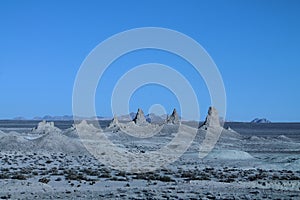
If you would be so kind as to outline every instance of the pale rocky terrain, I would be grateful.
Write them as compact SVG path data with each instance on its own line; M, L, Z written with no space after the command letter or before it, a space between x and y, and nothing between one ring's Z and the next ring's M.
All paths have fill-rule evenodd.
M57 128L56 123L42 121L34 128L19 128L16 123L15 128L2 128L0 134L0 199L150 199L300 199L300 144L296 137L290 137L283 134L274 136L248 135L241 134L233 128L224 128L220 126L219 117L216 108L210 108L205 122L199 126L193 126L186 123L180 123L176 109L163 125L147 123L142 110L138 111L135 118L132 122L120 122L117 116L106 126L99 130L93 121L83 121L78 124L64 128ZM164 165L153 171L145 172L138 172L114 169L101 162L86 149L75 128L80 129L92 134L102 133L117 146L135 155L143 155L161 148L173 139L180 130L189 133L195 131L195 138L185 153L174 162ZM93 144L100 145L96 139Z

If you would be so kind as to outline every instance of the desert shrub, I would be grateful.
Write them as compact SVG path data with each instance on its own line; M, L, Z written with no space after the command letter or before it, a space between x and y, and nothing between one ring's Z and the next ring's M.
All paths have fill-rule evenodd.
M65 179L68 180L75 180L79 181L83 180L88 181L95 181L98 179L93 179L89 178L82 173L81 172L79 173L74 170L66 170L64 171L65 175Z
M295 175L291 175L289 180L300 180L300 177L299 177Z
M110 177L110 180L115 181L127 181L127 179L123 178L116 177L112 177L111 179Z
M63 180L59 177L55 179L55 181L59 181Z
M124 171L120 171L120 172L115 175L118 176L126 177L126 172Z
M174 181L171 177L167 176L160 176L159 180L163 182L173 182Z
M0 177L0 179L8 179L9 177L10 176L6 174L2 174L1 172Z
M9 172L9 169L7 168L2 168L1 171L4 172Z
M235 179L231 178L224 178L226 179L222 179L218 181L221 182L230 183L235 181Z
M37 176L38 174L38 172L36 171L32 171L32 175Z
M21 174L15 174L17 175L14 175L10 178L14 179L21 180L26 180L27 178L27 177Z
M73 173L69 173L65 175L66 180L86 180L87 178L82 174Z
M47 184L50 180L49 178L44 177L38 180L39 182Z
M187 178L193 180L197 179L196 178L196 177L195 173L194 173L190 171L184 171L181 175L182 178Z
M254 181L258 179L259 178L255 175L250 175L252 176L248 176L248 180L250 181Z
M93 176L99 176L100 172L96 170L94 170L90 168L86 169L88 168L85 168L79 171L86 174L86 175Z
M139 173L141 174L137 174L132 178L137 179L149 180L148 179L148 178L147 174L143 173Z
M102 174L97 177L99 178L111 178L111 174L109 173L102 173Z
M11 199L11 195L9 193L8 195L2 196L0 198L3 199Z
M272 176L273 181L274 180L279 180L279 176L275 174Z

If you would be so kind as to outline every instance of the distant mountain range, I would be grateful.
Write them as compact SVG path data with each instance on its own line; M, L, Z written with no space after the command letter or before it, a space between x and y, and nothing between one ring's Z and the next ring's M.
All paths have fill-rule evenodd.
M35 120L40 121L44 120L49 121L66 121L73 120L73 116L72 115L54 116L48 115L46 115L43 117L38 116L33 118L17 117L13 118L13 120ZM146 120L149 122L162 122L165 120L166 120L167 115L165 115L159 116L153 113L145 115ZM135 112L131 112L130 114L118 116L118 119L121 121L129 121L133 120L136 114ZM96 120L94 119L101 120L110 120L113 118L111 117L104 117L99 116L95 117L77 117L77 119Z
M15 120L35 120L42 121L40 120L53 121L66 121L73 120L73 116L72 115L56 116L46 115L43 117L35 117L31 119L26 118L22 117L17 117L12 119ZM98 117L83 118L85 117L78 117L78 119L105 119L104 117L100 117L96 116Z
M73 116L69 115L59 116L53 116L47 115L43 117L34 117L33 120L53 120L55 121L58 120L56 121L60 120L65 121L69 120L73 120Z
M31 119L30 119L23 117L16 117L12 119L15 120L35 120L40 121L44 120L49 121L66 121L73 120L73 116L72 115L54 116L48 115L43 116L45 117L35 117ZM161 122L165 120L167 115L159 116L153 113L152 113L150 114L145 115L146 120L149 122ZM131 112L130 114L118 116L118 119L121 121L130 121L134 118L136 114L135 112ZM113 118L111 117L104 117L98 116L96 117L87 117L89 118L83 117L77 117L78 119L95 120L95 119L102 120L110 120Z
M40 121L44 120L49 121L66 121L73 120L73 116L72 115L54 116L48 115L43 116L45 117L35 117L31 119L30 119L23 117L16 117L12 119L15 120L35 120ZM148 122L158 123L162 122L166 120L167 116L166 114L160 116L153 113L152 113L145 115L145 117ZM123 121L129 121L133 120L136 114L135 112L131 112L130 114L118 116L118 120ZM78 119L95 120L95 119L100 120L110 120L113 118L111 117L104 117L98 116L96 117L91 117L87 118L81 117L77 117ZM272 122L265 118L256 118L252 120L251 123L270 123Z

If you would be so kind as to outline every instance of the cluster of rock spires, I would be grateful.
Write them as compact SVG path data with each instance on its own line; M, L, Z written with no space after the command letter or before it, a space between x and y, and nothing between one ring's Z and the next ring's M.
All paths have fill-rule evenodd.
M200 125L199 124L199 128L205 128L203 129L212 128L216 128L221 127L221 126L217 109L213 107L209 107L208 114L204 123ZM146 119L143 110L139 108L135 116L132 121L135 124L139 126L144 126L149 124L149 123ZM169 124L178 125L181 123L180 120L179 116L176 109L174 109L171 115L166 118L165 124ZM114 128L118 127L119 123L117 116L114 116L113 120L112 121L109 125L108 128Z
M133 120L133 122L137 125L141 126L145 125L149 123L146 119L144 114L143 110L139 108L136 115ZM176 110L175 108L170 116L167 116L166 123L169 124L180 124L180 122L178 114Z
M33 134L43 134L51 132L59 132L60 130L58 128L54 126L54 122L46 122L46 120L42 120L44 121L39 122L37 126L38 127L33 128L32 131Z

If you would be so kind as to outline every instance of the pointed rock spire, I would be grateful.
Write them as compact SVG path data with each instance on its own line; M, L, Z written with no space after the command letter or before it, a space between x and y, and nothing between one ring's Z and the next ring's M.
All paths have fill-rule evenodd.
M175 108L174 109L172 113L168 118L167 116L167 123L170 124L179 124L180 122L178 115L178 114Z
M111 128L118 127L119 122L117 117L118 116L114 115L113 119L110 123L108 127Z
M145 118L143 110L139 108L135 117L133 120L136 125L142 125L148 123L146 120L146 118Z
M217 109L213 107L209 107L208 114L205 121L203 125L199 127L206 127L204 128L211 127L219 127L221 126L220 123L219 117Z

